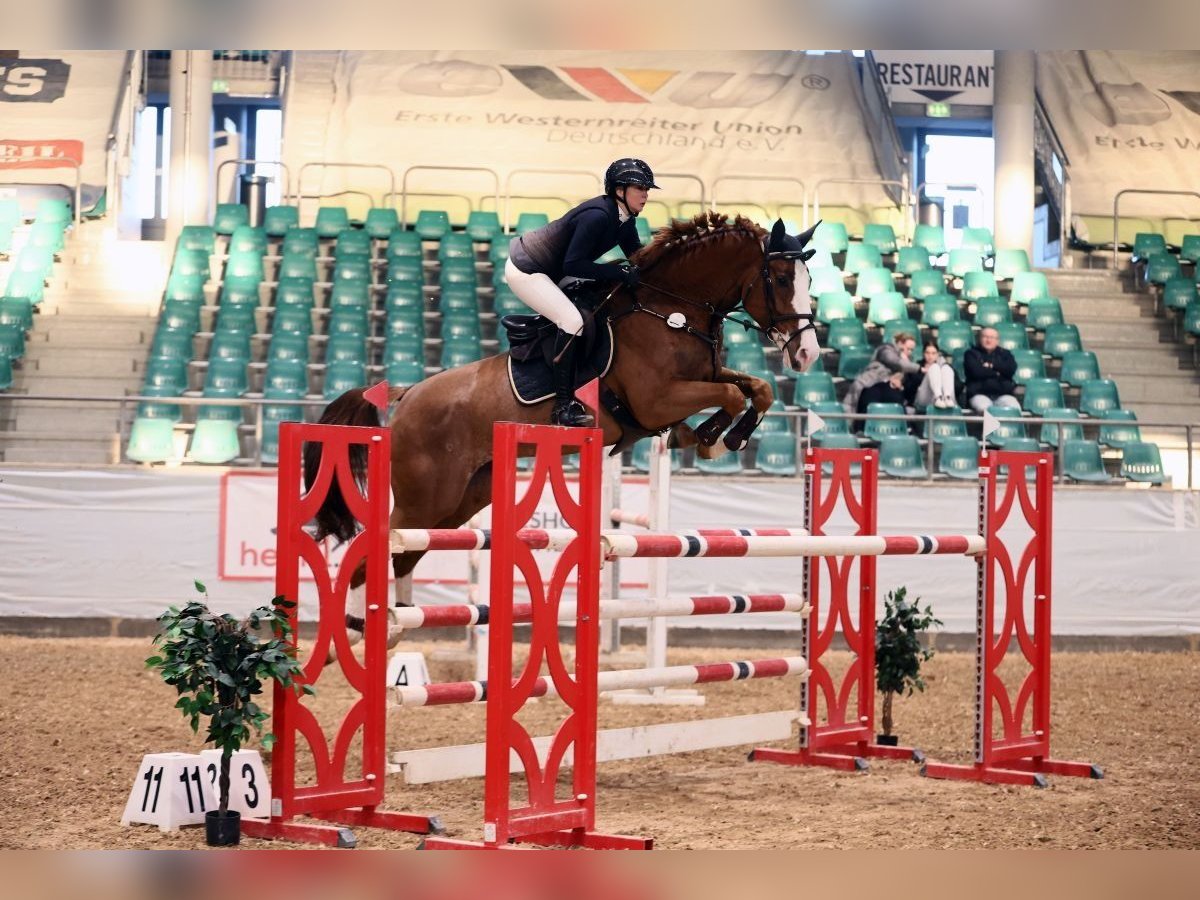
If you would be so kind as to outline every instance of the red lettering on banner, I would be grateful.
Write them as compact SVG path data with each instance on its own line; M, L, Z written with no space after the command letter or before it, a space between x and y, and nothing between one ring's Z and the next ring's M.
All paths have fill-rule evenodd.
M23 169L36 168L57 168L67 164L82 164L84 155L83 142L78 140L0 140L0 169L7 168Z

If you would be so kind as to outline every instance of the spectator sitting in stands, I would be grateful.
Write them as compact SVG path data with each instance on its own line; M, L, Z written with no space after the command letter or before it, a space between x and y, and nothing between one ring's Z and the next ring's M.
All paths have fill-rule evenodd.
M904 379L907 374L919 374L922 367L911 359L915 344L915 338L907 332L896 332L892 342L881 344L876 350L868 364L856 378L846 396L844 404L848 413L865 413L868 404L876 402L890 402L905 405Z
M957 393L956 374L952 366L934 342L925 344L920 371L904 374L904 392L907 405L920 411L931 405L939 409L949 408L955 406Z
M994 404L1003 407L1019 409L1020 404L1014 395L1015 387L1013 379L1017 366L1013 354L998 345L999 335L995 328L985 327L980 330L977 344L966 351L964 358L967 400L972 410L980 413Z

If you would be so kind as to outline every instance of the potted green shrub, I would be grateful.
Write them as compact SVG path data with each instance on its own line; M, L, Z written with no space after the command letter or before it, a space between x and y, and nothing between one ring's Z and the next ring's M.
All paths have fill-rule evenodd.
M934 650L923 647L919 637L933 626L941 626L941 621L933 617L931 607L919 608L920 597L912 602L907 601L906 587L900 587L887 595L884 601L884 615L876 626L875 655L877 690L883 694L882 725L883 733L877 736L877 743L896 747L898 741L893 732L893 703L895 696L907 693L910 697L915 690L923 691L926 685L920 674L922 664L934 656Z
M197 580L195 589L205 597L180 607L172 607L159 617L159 632L152 641L160 654L147 658L146 666L157 670L166 683L176 688L179 696L176 706L197 733L202 718L207 718L206 741L222 751L219 779L219 808L206 812L206 836L209 846L236 845L240 838L240 813L229 810L231 755L249 741L253 732L261 735L261 745L268 750L276 740L270 733L262 736L262 726L269 716L252 699L263 691L263 682L272 679L306 693L313 693L311 686L295 684L302 670L288 641L292 631L286 610L296 605L278 596L240 621L231 615L210 612L205 586Z

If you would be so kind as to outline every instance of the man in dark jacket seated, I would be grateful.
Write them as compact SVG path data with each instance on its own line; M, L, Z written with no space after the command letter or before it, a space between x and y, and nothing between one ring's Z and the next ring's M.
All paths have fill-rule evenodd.
M1014 395L1015 385L1012 379L1018 367L1013 356L1008 350L999 346L999 335L995 328L985 327L980 330L977 344L965 352L964 363L967 401L974 411L980 413L994 404L998 406L1019 409L1020 404Z

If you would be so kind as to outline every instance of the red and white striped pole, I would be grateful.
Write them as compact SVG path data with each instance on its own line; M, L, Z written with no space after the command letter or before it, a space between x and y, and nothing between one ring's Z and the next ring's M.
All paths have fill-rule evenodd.
M806 674L808 670L805 658L790 657L681 666L601 672L598 676L598 690L609 691L722 682ZM393 688L399 706L414 707L448 705L481 702L487 699L488 686L486 681L468 681ZM558 696L551 680L540 676L535 682L530 697Z
M987 543L978 535L838 536L792 536L752 535L748 536L668 534L604 534L605 557L660 557L664 558L735 557L885 556L896 555L975 555L983 553Z

